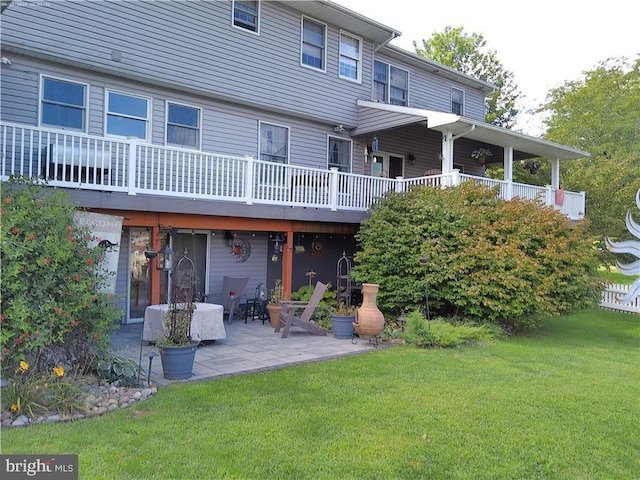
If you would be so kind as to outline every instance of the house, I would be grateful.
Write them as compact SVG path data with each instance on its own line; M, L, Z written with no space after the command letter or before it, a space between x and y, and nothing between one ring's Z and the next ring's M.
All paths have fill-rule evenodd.
M147 305L165 301L171 274L144 253L171 246L177 260L185 249L196 264L199 294L215 300L225 275L250 278L242 298L252 297L259 284L270 286L280 277L287 293L314 279L335 282L337 260L356 251L354 236L370 205L388 190L402 191L415 184L454 185L466 179L500 186L500 196L541 197L575 220L584 216L584 194L559 189L559 161L586 156L586 152L485 124L484 99L495 87L389 44L400 32L329 1L81 2L61 1L40 3L14 2L2 13L0 139L3 181L11 175L45 176L50 185L66 189L73 200L91 211L124 217L116 288L126 308L125 323L139 320ZM552 185L545 188L511 182L513 161L541 156L553 159ZM506 177L501 181L484 178L484 167L471 158L472 150L487 148L494 154L486 161L503 163Z

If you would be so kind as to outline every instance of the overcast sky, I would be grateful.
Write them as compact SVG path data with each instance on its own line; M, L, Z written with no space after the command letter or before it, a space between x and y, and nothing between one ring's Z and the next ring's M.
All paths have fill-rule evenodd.
M452 2L424 0L332 0L337 3L379 22L402 32L402 36L391 43L414 52L412 42L427 39L435 32L442 32L446 26L463 26L465 32L482 34L487 42L487 47L495 51L504 68L513 72L517 85L525 97L520 108L534 108L543 101L548 90L570 80L583 78L582 72L590 70L600 62L610 57L622 57L635 58L640 52L640 5L627 0L612 0L588 4L582 0L538 0L534 2L459 0ZM539 127L528 119L519 126L528 133L537 135Z

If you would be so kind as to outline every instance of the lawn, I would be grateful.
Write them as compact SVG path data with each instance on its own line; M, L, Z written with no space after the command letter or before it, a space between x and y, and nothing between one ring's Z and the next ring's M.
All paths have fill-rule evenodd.
M636 479L640 470L640 401L640 316L594 309L563 317L545 319L538 331L481 345L452 349L423 350L405 346L382 349L366 354L261 373L164 387L151 399L101 417L64 424L50 424L2 431L2 454L78 453L80 478L87 479L307 479L316 478L361 479Z

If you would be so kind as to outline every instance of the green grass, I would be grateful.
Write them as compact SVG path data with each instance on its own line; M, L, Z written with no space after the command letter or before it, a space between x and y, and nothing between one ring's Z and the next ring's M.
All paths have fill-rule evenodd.
M424 350L406 346L381 349L367 354L262 373L170 386L133 408L74 423L41 425L2 431L2 454L79 453L80 479L207 479L211 478L282 479L338 478L342 479L636 479L640 470L640 402L640 316L599 310L588 310L565 317L546 319L538 331L513 338L457 349Z
M632 276L626 275L619 273L616 267L612 267L608 270L603 270L602 272L604 276L605 280L615 284L630 285L640 276Z

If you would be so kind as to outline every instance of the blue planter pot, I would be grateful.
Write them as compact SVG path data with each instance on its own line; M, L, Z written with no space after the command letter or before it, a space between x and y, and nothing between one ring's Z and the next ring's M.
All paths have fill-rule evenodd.
M172 380L179 379L185 379L191 376L197 348L197 343L184 346L160 346L160 352L164 378Z
M347 316L331 315L332 326L333 336L338 339L350 339L353 337L354 329L353 323L355 320L355 316L351 315Z

